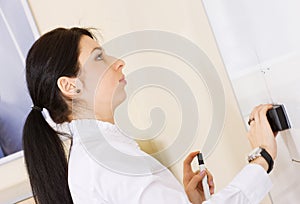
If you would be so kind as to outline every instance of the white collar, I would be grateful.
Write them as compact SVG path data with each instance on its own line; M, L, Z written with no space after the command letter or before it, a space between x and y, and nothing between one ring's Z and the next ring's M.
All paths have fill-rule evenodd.
M119 173L130 175L144 175L151 174L167 169L163 166L155 159L141 150L138 145L133 139L122 133L116 125L110 123L92 119L82 119L80 120L74 120L69 123L70 130L73 137L73 143L77 145L77 144L84 148L86 152L90 155L92 159L100 165L106 168Z
M103 135L105 139L109 142L117 141L123 143L131 144L139 148L139 147L136 141L127 135L123 132L114 124L107 122L94 119L75 119L77 120L72 120L69 124L69 126L70 132L74 140L79 139L80 136L76 130L76 127L79 125L91 131L91 128L96 128L96 124L99 129Z

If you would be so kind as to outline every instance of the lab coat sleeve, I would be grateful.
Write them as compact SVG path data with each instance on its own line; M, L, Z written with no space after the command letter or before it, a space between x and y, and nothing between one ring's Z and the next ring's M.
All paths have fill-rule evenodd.
M266 172L260 165L254 164L249 164L244 167L242 171L235 177L231 183L218 193L214 195L208 200L202 203L205 204L229 204L227 203L234 204L256 204L260 203L270 190L272 186L271 180Z

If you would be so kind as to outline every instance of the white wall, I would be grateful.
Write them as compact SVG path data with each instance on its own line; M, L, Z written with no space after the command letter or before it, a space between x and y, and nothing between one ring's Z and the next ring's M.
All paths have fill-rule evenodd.
M274 186L270 193L274 204L289 203L297 203L300 197L300 178L298 174L300 167L299 163L300 159L300 141L299 137L300 129L300 98L299 85L300 47L299 34L300 32L298 20L300 16L298 9L300 5L299 1L293 0L280 0L276 1L268 0L258 0L248 1L230 0L225 2L220 0L203 0L212 27L221 53L235 92L239 105L242 114L246 123L252 108L255 104L262 103L267 103L284 104L292 126L291 130L282 132L277 136L278 148L278 157L275 163L275 168L271 175Z
M206 16L202 6L201 1L195 0L188 1L180 0L166 0L162 1L156 0L151 1L145 0L135 0L121 1L113 0L109 1L93 0L82 1L76 0L67 0L63 1L55 0L47 1L33 0L29 0L29 2L41 34L59 26L67 27L72 26L95 27L100 29L105 42L123 34L139 30L151 29L167 31L183 36L197 45L204 51L215 67L223 85L225 93L226 109L226 114L224 126L220 139L214 151L206 160L207 166L214 175L217 191L224 187L246 163L245 158L250 149L246 138L244 125L229 81L220 56ZM142 66L153 64L171 68L183 78L190 87L197 100L197 107L200 113L199 129L196 140L188 151L199 150L202 146L210 126L211 117L213 110L210 99L209 92L202 79L195 77L195 74L184 65L169 56L161 56L156 53L145 53L141 58L139 55L126 57L127 67L124 72L128 74L133 72ZM180 122L180 110L177 110L177 105L171 97L167 94L163 93L159 90L152 89L146 90L134 99L132 103L138 104L138 111L133 109L131 117L137 126L141 127L149 125L149 118L144 116L138 115L138 112L147 112L152 105L153 98L165 99L158 105L166 110L167 122L165 130L160 137L150 143L143 143L143 147L150 152L156 151L169 145L176 135L178 130L177 127ZM169 167L180 181L182 177L182 158L177 163ZM147 97L151 99L147 101L140 99Z

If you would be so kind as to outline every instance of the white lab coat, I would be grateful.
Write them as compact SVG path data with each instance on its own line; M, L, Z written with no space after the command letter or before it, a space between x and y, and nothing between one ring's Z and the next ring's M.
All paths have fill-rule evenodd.
M68 180L72 197L75 204L100 204L104 203L115 204L123 203L134 204L178 204L189 203L188 199L181 184L177 180L170 171L150 156L141 150L136 142L124 134L114 125L110 123L94 120L73 120L69 125L73 138L69 161ZM208 201L204 202L206 204L214 203L239 204L259 203L271 188L271 181L263 168L258 165L252 164L246 166L227 187L215 195ZM134 163L125 155L132 155L139 162ZM121 152L124 155L116 154L114 157L111 147ZM102 137L105 140L98 139Z

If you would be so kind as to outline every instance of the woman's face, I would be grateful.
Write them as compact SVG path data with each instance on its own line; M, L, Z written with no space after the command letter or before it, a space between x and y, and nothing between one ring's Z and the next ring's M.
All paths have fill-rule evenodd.
M122 72L125 64L123 60L117 59L111 56L107 55L104 51L96 41L87 36L83 36L80 41L80 52L79 56L80 70L78 78L82 88L81 92L82 98L86 103L86 105L93 109L94 113L97 118L104 119L114 112L115 108L126 99L126 93L124 89L126 82L124 78L124 74Z

